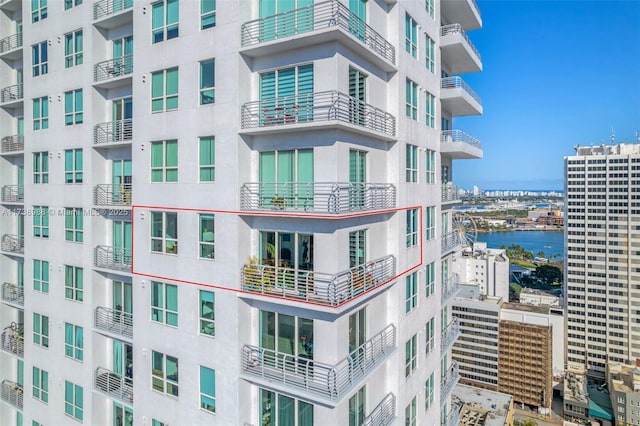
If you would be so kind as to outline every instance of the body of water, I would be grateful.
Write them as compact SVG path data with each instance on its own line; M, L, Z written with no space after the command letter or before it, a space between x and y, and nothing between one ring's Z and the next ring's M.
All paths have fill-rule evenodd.
M564 258L564 236L563 232L553 231L512 231L508 232L478 233L478 241L482 242L486 242L489 248L499 248L502 244L506 247L512 244L519 245L525 249L534 253L534 256L541 251L545 253L545 258L554 255L554 259L559 259Z

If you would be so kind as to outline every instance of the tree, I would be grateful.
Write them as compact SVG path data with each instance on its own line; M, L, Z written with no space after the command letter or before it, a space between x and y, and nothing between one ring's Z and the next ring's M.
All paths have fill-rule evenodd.
M548 284L551 284L557 282L562 282L563 276L561 269L555 266L547 264L537 266L535 274L537 278L543 281Z
M538 426L538 424L535 420L531 419L525 419L527 420L523 420L521 423L522 426Z
M546 257L544 252L542 251L540 251L535 255L539 258L544 258Z

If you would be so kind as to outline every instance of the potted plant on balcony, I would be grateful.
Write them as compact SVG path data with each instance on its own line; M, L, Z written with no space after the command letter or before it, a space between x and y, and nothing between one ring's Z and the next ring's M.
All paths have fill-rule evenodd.
M276 195L272 198L271 203L274 207L274 209L281 210L283 210L285 206L285 202L284 197Z

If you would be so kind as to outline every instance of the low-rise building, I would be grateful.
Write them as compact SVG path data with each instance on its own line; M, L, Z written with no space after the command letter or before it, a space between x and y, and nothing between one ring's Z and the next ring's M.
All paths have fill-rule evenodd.
M640 360L636 360L635 365L631 365L614 362L608 362L606 372L607 380L611 403L616 424L620 426L640 425Z
M514 402L512 395L460 384L453 390L452 404L460 407L458 423L459 426L509 426L513 425Z
M486 243L482 242L475 242L472 247L466 248L458 256L454 257L452 264L452 271L458 275L460 283L478 286L478 290L481 295L496 296L508 301L509 289L509 260L505 253L505 249L500 249L488 248Z

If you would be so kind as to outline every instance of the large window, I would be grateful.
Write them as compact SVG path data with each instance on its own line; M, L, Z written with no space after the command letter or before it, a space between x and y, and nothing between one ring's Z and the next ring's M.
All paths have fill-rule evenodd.
M48 372L44 370L34 366L32 370L33 373L32 378L32 394L34 398L46 404L48 403Z
M309 64L266 72L260 74L260 99L262 103L261 125L268 125L293 123L313 119L313 97L303 95L312 95L314 87L314 71L313 64Z
M83 149L71 149L69 150L65 150L65 183L69 184L74 183L83 183Z
M215 220L213 214L199 214L199 233L200 237L199 246L199 254L200 258L209 259L215 259Z
M48 129L48 97L47 96L39 98L33 99L33 130Z
M65 298L71 300L82 302L83 300L83 268L65 265Z
M434 73L435 67L435 58L436 52L435 43L433 39L432 39L427 35L425 36L426 44L425 48L426 50L426 66L428 70L432 73Z
M287 207L309 209L313 207L314 158L312 149L301 149L299 150L288 150L260 152L259 157L259 182L260 202L261 206L281 210Z
M49 238L49 208L46 206L33 206L33 233L34 237L39 238Z
M435 183L436 173L436 152L432 150L426 149L426 163L425 167L426 179L426 183L432 184Z
M156 141L151 143L151 182L178 182L178 151L177 140L167 140L165 141Z
M349 400L349 426L360 426L364 424L364 420L366 416L366 385L360 388Z
M152 73L152 112L166 111L176 109L178 108L179 75L177 66L169 69L158 71Z
M277 425L300 426L314 426L314 406L306 402L294 399L284 395L269 391L264 389L260 389L259 396L260 409L259 415L262 420L262 425Z
M407 143L406 148L405 162L406 176L405 178L406 182L414 182L414 183L418 181L418 147Z
M201 409L214 413L216 412L216 402L215 395L216 391L215 382L215 370L206 367L200 366L200 405Z
M68 241L79 242L83 242L83 208L65 208L65 240Z
M416 426L417 422L417 399L415 396L411 401L409 405L405 408L405 425L408 426Z
M36 345L47 348L49 347L49 320L48 316L42 315L34 312L33 317L33 343Z
M79 124L83 122L83 92L81 88L77 90L65 92L65 125Z
M417 36L418 32L417 27L417 23L409 14L405 14L405 51L415 58L417 57Z
M151 281L151 317L152 321L163 323L173 326L178 326L178 288L176 285L166 284L161 282Z
M414 82L407 78L406 81L406 116L414 120L417 120L418 104L418 85Z
M435 117L436 113L435 102L435 96L428 92L426 94L426 100L425 121L426 125L431 128L435 128Z
M152 389L161 393L177 397L179 396L178 375L178 358L158 352L152 350Z
M436 210L435 206L425 207L425 240L431 240L436 238L435 226Z
M405 342L405 377L409 377L412 373L417 367L417 335L413 335L412 337Z
M33 285L34 291L44 293L49 293L49 263L48 261L33 259Z
M75 359L79 361L83 361L83 328L79 326L69 323L65 323L65 356Z
M433 350L435 346L435 318L433 317L426 323L425 330L425 354L429 354Z
M200 333L209 336L215 336L215 294L209 291L201 290L199 292L199 303Z
M406 284L405 299L405 312L408 313L417 308L418 300L418 291L417 272L409 273L405 278Z
M47 0L31 0L32 22L37 22L43 20L47 18Z
M69 68L75 65L79 65L83 63L83 34L82 30L78 30L70 33L65 34L65 68Z
M75 6L78 6L82 4L83 0L64 0L64 9L67 10Z
M418 241L418 209L410 209L406 211L406 247L412 247L417 245Z
M152 42L156 43L178 37L179 33L179 0L163 0L152 4Z
M425 295L427 298L434 294L435 290L435 262L432 262L426 265L425 274Z
M216 0L200 0L201 4L200 3L201 26L202 30L214 27L216 24Z
M200 64L199 96L201 106L202 105L215 103L215 59L209 59L211 60L201 61Z
M48 183L48 179L49 175L48 165L49 153L46 151L42 152L33 152L33 184L44 184Z
M314 364L309 361L313 360L314 346L314 333L313 320L284 314L266 311L260 311L260 346L268 352L270 357L274 356L273 352L299 357L300 373L302 374L306 371Z
M425 411L432 407L435 400L435 376L433 371L427 380L426 379L425 386Z
M70 416L82 422L83 418L83 388L69 381L65 381L65 414Z
M203 137L199 138L199 176L200 182L211 182L215 181L215 138L212 136L208 137Z
M32 45L32 71L33 77L43 75L48 73L48 45L46 41Z
M425 8L427 11L430 17L433 18L435 17L434 8L434 6L435 0L425 0Z
M151 251L156 252L161 252L173 254L178 254L178 237L177 214L176 212L151 212L152 221L151 228Z

